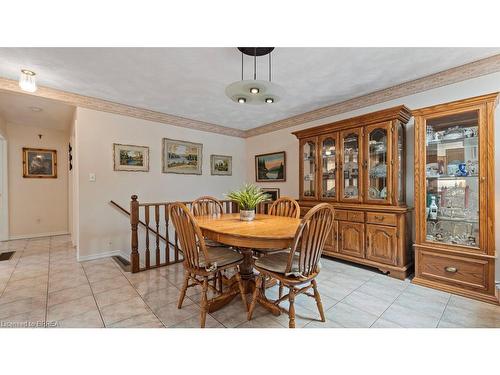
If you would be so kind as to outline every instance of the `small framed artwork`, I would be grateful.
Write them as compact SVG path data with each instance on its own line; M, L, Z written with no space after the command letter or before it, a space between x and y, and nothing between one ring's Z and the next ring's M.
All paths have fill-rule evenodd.
M144 146L130 145L118 144L114 143L113 146L114 171L130 171L149 172L149 147Z
M48 149L24 148L22 149L23 155L23 178L57 178L57 151Z
M283 152L279 152L257 155L255 157L255 166L256 182L281 182L286 181L286 155L285 151L281 151Z
M230 176L232 175L232 156L216 155L211 155L211 175L215 175Z
M275 201L280 198L280 189L278 188L261 188L262 192L269 195L272 198L269 198L273 201Z
M184 141L165 138L163 139L162 166L163 173L191 174L202 175L202 155L203 145L199 143L195 143Z

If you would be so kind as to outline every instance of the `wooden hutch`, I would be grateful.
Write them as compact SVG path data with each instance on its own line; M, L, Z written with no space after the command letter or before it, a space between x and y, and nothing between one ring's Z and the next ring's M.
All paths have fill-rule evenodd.
M320 202L330 202L335 209L335 223L329 240L324 249L325 255L375 267L395 278L403 279L407 276L413 263L411 252L409 228L410 212L406 205L405 192L405 126L411 116L410 110L404 106L400 106L320 126L299 131L293 133L299 140L300 182L300 202L302 214Z
M415 252L416 262L414 283L443 290L492 303L499 303L495 283L495 229L494 212L495 208L494 187L494 112L498 99L498 93L487 95L420 109L413 112L415 116L415 209L416 231Z

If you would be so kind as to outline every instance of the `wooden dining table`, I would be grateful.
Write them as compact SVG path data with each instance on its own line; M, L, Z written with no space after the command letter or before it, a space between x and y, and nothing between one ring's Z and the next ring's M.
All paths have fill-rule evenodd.
M241 221L239 213L229 214L201 216L195 218L205 238L233 247L243 255L244 259L240 267L240 273L246 293L251 293L255 287L255 277L253 265L254 252L265 252L266 249L285 249L291 246L297 229L301 221L300 219L277 216L262 214L256 214L254 221ZM227 303L239 292L235 290L233 295L218 303L214 304L211 309L215 310ZM275 314L279 314L274 305L266 303L265 300L260 300L261 304Z

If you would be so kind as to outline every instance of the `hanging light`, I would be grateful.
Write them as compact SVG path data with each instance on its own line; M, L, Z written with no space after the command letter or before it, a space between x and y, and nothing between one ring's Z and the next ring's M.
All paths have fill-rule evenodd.
M36 79L36 73L30 70L24 69L22 69L19 81L19 85L22 90L25 91L30 92L34 92L37 90Z
M225 92L228 97L233 101L242 104L272 104L278 102L283 96L284 90L278 85L271 81L272 76L271 71L271 53L275 47L237 47L241 54L241 80L232 83L226 87ZM257 57L269 55L269 63L268 80L257 80L257 65L256 63ZM244 80L244 55L253 57L254 66L253 79L249 80Z

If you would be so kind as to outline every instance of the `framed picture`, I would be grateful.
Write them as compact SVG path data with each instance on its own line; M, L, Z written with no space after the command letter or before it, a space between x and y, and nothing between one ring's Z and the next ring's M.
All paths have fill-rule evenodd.
M257 155L255 157L255 166L256 182L279 182L286 181L286 155L285 150L281 152L272 153Z
M202 152L203 146L202 144L164 138L163 141L163 152L162 169L163 173L191 174L202 175Z
M29 148L22 148L23 156L23 178L57 178L57 150Z
M216 155L211 155L211 175L218 175L231 176L232 174L232 156Z
M113 144L114 166L114 171L132 171L149 172L149 147L143 146L130 145L118 144Z
M280 189L278 188L261 188L262 192L271 196L271 200L274 201L280 198Z

